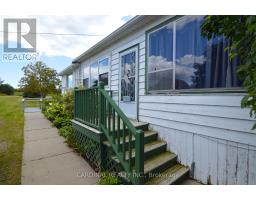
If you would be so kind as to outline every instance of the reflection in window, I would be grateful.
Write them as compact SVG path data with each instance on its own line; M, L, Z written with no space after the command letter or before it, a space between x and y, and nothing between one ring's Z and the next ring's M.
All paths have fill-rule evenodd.
M172 80L173 58L173 23L170 23L160 29L153 32L149 34L148 39L148 44L149 42L148 49L148 89L151 90L168 90L173 89L172 86Z
M104 59L99 61L99 74L107 73L109 70L109 59L107 58Z
M209 41L201 36L201 29L200 27L203 20L203 16L191 16L189 17L185 17L177 21L176 26L176 47L175 88L178 89L203 88L233 87L237 87L241 86L241 82L237 78L236 73L237 63L238 59L235 59L231 62L229 61L228 54L225 49L229 41L223 37L218 37L214 38Z
M108 84L108 80L109 64L109 59L107 58L104 59L99 61L99 81L101 81L104 85L105 86L109 85Z
M153 73L149 73L148 76L148 89L151 90L159 90L159 87L162 90L168 90L173 88L173 83L172 79L173 75L173 71L172 69L168 69L170 70L161 71Z
M71 74L70 76L69 74L67 79L68 85L67 83L68 88L72 88L73 84L73 75Z
M85 78L84 80L83 78L83 87L85 88L89 88L89 78Z
M104 86L108 85L108 73L103 73L105 74L100 74L99 76L99 80L102 84L103 83Z
M121 99L123 102L123 97L125 96L130 98L130 101L135 101L135 76L136 64L136 60L135 56L136 54L135 52L131 52L121 57Z
M201 36L201 25L204 19L204 16L186 16L174 22L168 24L159 29L148 34L148 56L147 60L148 72L148 91L159 90L184 89L211 88L219 88L240 87L242 86L242 82L238 80L236 72L239 60L238 57L230 61L228 57L228 52L224 50L227 46L229 41L223 37L216 37L209 40ZM173 50L173 42L175 39L175 46ZM175 85L172 84L175 76ZM173 34L173 30L176 30L175 34Z
M98 64L96 61L94 64L93 62L90 66L91 74L91 86L93 87L98 85Z

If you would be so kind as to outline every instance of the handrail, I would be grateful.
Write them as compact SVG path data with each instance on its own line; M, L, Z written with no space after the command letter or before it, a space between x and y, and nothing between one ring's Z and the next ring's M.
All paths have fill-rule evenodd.
M126 116L113 100L101 86L99 86L99 97L100 128L104 133L116 155L121 164L128 175L128 177L133 184L143 184L144 166L144 157L143 159L144 151L144 134L142 130L137 130ZM133 143L132 137L136 138L135 139L135 150L133 150ZM133 169L133 164L136 166Z
M96 86L98 87L87 89L75 90L75 119L80 122L98 129L103 132L116 155L120 163L123 167L126 173L126 177L134 184L143 184L144 166L144 134L142 130L137 130L123 112L113 100L109 94L108 95L109 91L105 91L103 85Z

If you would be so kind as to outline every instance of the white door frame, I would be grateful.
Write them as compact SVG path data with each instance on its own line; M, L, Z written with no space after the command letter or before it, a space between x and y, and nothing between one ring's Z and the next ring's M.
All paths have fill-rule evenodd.
M138 56L139 52L138 45L132 47L127 49L120 52L119 53L119 76L118 93L119 93L118 97L118 103L121 108L121 104L128 104L126 105L132 104L134 105L135 111L136 112L134 116L128 116L128 118L130 118L138 120L138 81L139 75L138 77L139 67L139 61L138 63L139 54ZM135 52L135 101L133 102L125 102L121 101L121 68L122 66L121 57L127 54L132 53L130 52Z

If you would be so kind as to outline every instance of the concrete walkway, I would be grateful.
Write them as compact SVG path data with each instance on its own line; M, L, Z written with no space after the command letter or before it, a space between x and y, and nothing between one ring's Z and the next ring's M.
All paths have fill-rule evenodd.
M23 163L22 164L22 184L47 184L45 185L54 184L95 184L98 180L97 174L94 171L85 160L70 148L68 146L64 141L63 137L59 136L57 129L51 126L50 122L44 118L44 116L39 112L34 112L30 113L24 113L25 117L24 138Z

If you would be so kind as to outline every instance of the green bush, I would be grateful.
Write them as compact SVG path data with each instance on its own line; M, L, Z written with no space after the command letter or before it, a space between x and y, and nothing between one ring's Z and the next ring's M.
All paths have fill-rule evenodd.
M67 125L62 127L59 129L59 131L60 135L64 137L69 141L71 138L70 138L73 133L73 129L71 125Z
M53 124L53 125L59 129L60 128L67 126L71 126L71 121L70 121L71 119L66 116L61 116L63 117L58 117L54 119Z
M119 179L114 175L108 172L102 172L100 176L100 180L96 183L99 185L119 185L121 183Z
M0 93L2 93L8 95L13 95L15 90L11 85L7 84L1 84L0 87Z
M42 111L46 117L48 119L53 122L53 125L59 129L59 132L61 136L65 137L67 141L71 141L73 139L69 136L73 134L71 119L73 118L74 108L74 93L71 91L64 94L66 95L60 96L62 95L57 95L53 96L52 100L44 100L43 102Z
M64 109L65 114L69 117L72 118L73 118L74 114L74 91L67 91L63 97Z

